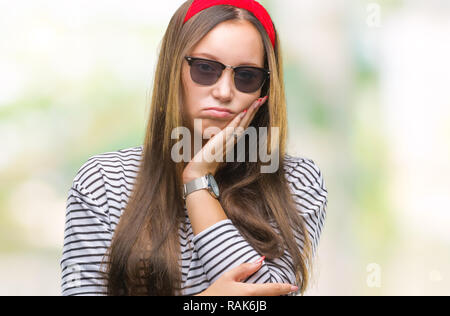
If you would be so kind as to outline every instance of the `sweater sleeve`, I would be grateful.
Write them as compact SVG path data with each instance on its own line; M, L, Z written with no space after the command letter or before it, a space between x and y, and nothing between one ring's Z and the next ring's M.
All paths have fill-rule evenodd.
M67 296L86 295L93 296L106 295L106 285L104 271L101 264L104 256L110 244L112 237L109 218L107 211L97 203L92 194L74 181L72 186L69 191L66 207L66 218L62 256L60 261L61 271L61 279L62 295Z
M261 256L244 238L230 219L225 219L213 225L193 237L194 246L203 265L205 273L211 284L225 272L243 263L255 261ZM296 160L292 167L288 167L286 176L292 191L293 196L301 216L305 219L307 231L313 239L313 244L317 245L324 219L327 198L327 194L320 171L315 164L309 161L305 165L305 161L301 158ZM274 260L265 260L263 266L244 282L250 283L296 283L295 274L292 263L292 258L287 250L284 255ZM312 168L311 173L308 178L311 182L305 182L300 175L305 172L304 168ZM303 249L303 237L295 235L300 253Z
M294 166L286 174L293 196L295 202L298 207L299 213L303 217L308 234L312 244L313 258L316 254L326 217L328 194L323 175L318 167L313 160L302 158L295 158L296 162Z

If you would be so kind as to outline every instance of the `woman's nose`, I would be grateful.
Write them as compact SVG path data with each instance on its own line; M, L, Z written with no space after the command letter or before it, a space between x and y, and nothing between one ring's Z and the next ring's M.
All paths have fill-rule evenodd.
M233 76L234 74L232 69L227 68L223 71L221 76L218 80L214 86L213 93L213 94L216 98L223 99L227 99L232 97L233 93L233 89L234 81Z

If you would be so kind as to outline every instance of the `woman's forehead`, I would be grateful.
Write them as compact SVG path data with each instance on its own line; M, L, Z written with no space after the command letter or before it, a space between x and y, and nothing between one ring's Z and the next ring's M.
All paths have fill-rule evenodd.
M242 22L228 21L218 25L196 44L189 54L199 57L202 57L219 61L225 64L234 65L249 65L262 66L264 62L264 48L261 36L258 30L250 23L246 21Z

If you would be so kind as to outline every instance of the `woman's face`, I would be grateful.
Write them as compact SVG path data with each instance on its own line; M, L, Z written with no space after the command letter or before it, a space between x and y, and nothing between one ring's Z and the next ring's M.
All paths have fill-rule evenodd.
M203 135L203 131L209 127L217 127L223 130L233 118L251 105L254 101L260 97L261 88L253 93L244 93L236 89L233 79L234 72L230 68L225 69L216 83L210 86L203 86L196 83L191 79L189 63L184 59L182 69L182 79L184 96L182 113L185 123L190 130L194 132L194 119L202 119L202 131L195 130L195 133ZM212 30L189 52L187 56L204 58L218 61L224 64L234 66L249 65L264 68L264 48L261 36L258 31L249 21L227 21L218 25ZM228 117L217 117L205 110L211 107L225 108L233 113Z

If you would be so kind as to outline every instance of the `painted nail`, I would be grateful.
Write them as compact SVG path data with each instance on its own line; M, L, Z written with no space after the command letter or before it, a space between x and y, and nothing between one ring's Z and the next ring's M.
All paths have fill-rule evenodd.
M260 264L264 261L265 257L266 256L262 256L262 257L258 259L258 260L253 263L257 264Z
M257 107L261 107L265 102L267 100L267 96L263 98L261 98L259 99L257 105Z
M247 111L247 109L246 109L242 112L246 113Z

